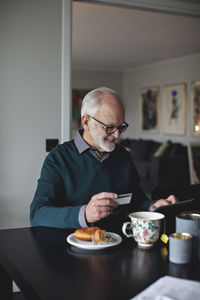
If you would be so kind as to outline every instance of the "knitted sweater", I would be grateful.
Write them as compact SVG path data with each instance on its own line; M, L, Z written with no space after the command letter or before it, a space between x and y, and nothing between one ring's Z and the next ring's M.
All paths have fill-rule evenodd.
M133 164L129 153L121 146L117 144L114 151L110 154L109 158L102 163L95 159L89 151L85 151L80 154L77 149L73 140L71 140L55 147L46 158L43 165L40 178L38 184L30 209L30 221L32 226L44 226L60 228L76 228L80 227L78 219L79 211L82 205L87 204L93 195L102 192L113 192L118 194L133 193L132 201L128 208L130 212L137 208L144 209L148 209L150 203L140 187L138 174ZM124 211L121 205L111 215L100 222L100 227L108 222L111 222ZM99 225L98 222L92 225Z

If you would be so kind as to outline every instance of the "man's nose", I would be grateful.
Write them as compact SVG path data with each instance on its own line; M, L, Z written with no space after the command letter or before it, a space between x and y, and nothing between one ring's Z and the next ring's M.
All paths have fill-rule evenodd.
M111 135L117 139L120 137L120 132L118 128L117 130Z

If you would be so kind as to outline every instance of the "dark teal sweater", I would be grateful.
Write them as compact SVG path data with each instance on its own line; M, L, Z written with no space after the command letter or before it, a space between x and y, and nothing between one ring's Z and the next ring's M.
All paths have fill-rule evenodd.
M62 228L76 228L80 227L78 219L79 211L81 206L88 203L93 195L102 192L113 192L118 194L133 193L132 202L128 207L129 211L135 210L139 208L144 210L149 208L150 203L140 187L138 174L133 164L129 153L121 146L117 144L114 151L110 154L109 158L102 163L95 159L89 151L79 154L73 140L64 143L54 148L46 158L43 165L40 178L38 184L30 209L30 221L32 226L44 226ZM101 221L99 226L104 226L104 222L111 222L119 216L123 211L123 207L119 206L110 217L105 218Z

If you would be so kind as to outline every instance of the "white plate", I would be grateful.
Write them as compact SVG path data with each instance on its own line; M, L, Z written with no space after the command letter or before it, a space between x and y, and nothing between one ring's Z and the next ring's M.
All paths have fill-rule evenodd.
M67 242L72 245L81 248L91 250L97 250L106 248L110 247L115 246L121 243L122 239L121 236L115 233L109 232L106 233L106 234L114 238L114 241L112 242L99 243L95 243L91 241L85 241L79 240L76 238L74 233L70 234L67 238Z

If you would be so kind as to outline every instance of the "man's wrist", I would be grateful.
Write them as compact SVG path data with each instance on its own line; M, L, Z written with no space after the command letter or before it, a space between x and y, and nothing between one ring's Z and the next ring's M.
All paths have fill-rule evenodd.
M88 224L86 220L85 213L86 205L84 205L80 207L78 218L80 226L83 228L88 227Z

